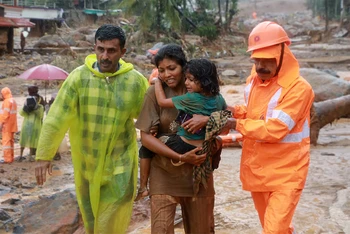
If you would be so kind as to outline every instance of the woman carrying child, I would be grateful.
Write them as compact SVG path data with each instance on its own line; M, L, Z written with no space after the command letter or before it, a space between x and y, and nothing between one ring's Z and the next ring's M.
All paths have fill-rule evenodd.
M172 128L172 123L178 114L178 110L173 107L163 107L158 104L154 85L147 92L142 110L136 123L136 127L141 130L141 139L143 146L147 148L155 154L151 161L150 174L150 189L149 194L151 198L151 233L174 233L174 220L177 203L181 205L184 228L186 233L214 233L214 219L213 215L214 201L214 186L212 172L207 181L208 188L201 187L198 194L194 197L193 184L193 167L201 164L205 160L206 154L196 155L196 152L200 150L203 137L196 139L191 139L181 138L182 133L176 134L176 128ZM179 96L186 93L186 86L192 95L197 96L198 88L192 73L187 72L187 80L185 85L185 78L184 69L187 62L183 51L179 45L170 44L163 47L159 50L155 58L155 62L159 72L165 97L169 98L180 97L171 100L179 106L183 97ZM186 130L182 129L185 135L189 134L189 130L194 134L199 128L204 128L209 118L207 113L207 116L193 115L193 118L184 122L182 126L189 125L191 129ZM179 139L187 143L180 153L173 150L152 134L151 129L156 126L158 129L157 135L162 135L167 134L171 140L166 143L173 142L176 146ZM212 110L222 109L226 108L226 103L218 96L218 84L217 88L206 90L203 94L203 98L209 97L219 101ZM145 177L141 175L139 195L144 196L148 195L147 182L144 181ZM142 151L140 151L141 165L143 158ZM211 76L207 76L205 80L209 82ZM213 75L217 80L216 68ZM184 163L180 166L176 166L180 161ZM216 87L215 84L210 87Z

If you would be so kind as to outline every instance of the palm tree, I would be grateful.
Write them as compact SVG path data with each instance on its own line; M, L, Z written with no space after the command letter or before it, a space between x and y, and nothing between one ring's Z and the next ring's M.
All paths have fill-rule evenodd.
M157 34L157 37L159 37L160 32L167 27L174 29L180 29L180 18L178 12L174 9L177 5L171 0L149 0L145 1L141 0L124 0L120 2L120 7L122 7L127 15L139 15L139 24L141 31L146 31L155 30ZM168 26L165 24L168 22Z

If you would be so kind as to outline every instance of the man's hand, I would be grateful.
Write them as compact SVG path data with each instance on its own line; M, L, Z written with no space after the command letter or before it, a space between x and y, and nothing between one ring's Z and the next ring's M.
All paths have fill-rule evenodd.
M188 120L181 125L185 130L192 134L198 131L199 129L204 128L209 120L209 116L206 116L194 114L192 118Z
M191 164L198 166L203 163L206 157L206 154L198 155L195 153L197 152L202 149L200 148L196 148L182 155L181 160L183 162Z
M43 185L46 180L46 170L50 176L51 174L52 176L52 166L51 161L43 160L41 160L36 162L35 172L36 180L38 185Z

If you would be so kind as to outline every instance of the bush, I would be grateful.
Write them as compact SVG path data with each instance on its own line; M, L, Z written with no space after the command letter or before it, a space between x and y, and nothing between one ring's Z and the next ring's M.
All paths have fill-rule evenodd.
M198 35L202 37L206 37L209 40L214 40L219 36L218 31L215 25L204 25L206 26L201 26L197 28L196 33Z

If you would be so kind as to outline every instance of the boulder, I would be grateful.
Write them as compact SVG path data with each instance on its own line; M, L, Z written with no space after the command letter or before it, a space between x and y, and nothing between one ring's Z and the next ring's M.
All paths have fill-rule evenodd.
M63 234L74 233L79 227L82 221L77 202L75 193L73 189L68 189L50 196L42 197L37 201L31 202L24 207L22 215L15 225L12 233L26 233L37 234L48 233Z

